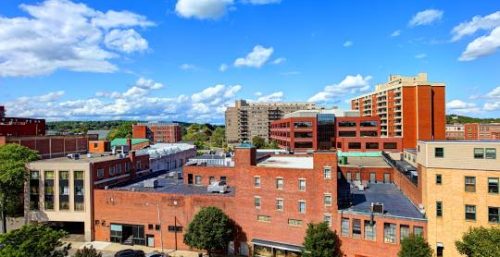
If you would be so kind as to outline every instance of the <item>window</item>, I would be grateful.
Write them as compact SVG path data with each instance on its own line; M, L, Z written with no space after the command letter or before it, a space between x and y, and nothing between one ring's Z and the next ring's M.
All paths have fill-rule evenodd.
M153 230L154 229L154 225L152 224L148 224L148 230Z
M367 149L379 149L379 143L373 142L368 142L365 144L366 148Z
M374 220L373 222L365 220L364 223L364 232L365 240L370 240L375 241L376 239L376 224Z
M433 150L435 150L435 157L438 158L443 158L444 156L444 148L440 147L437 147Z
M114 166L110 166L109 169L109 174L110 176L114 176L115 174L115 167Z
M104 176L104 170L102 167L101 169L97 169L97 174L96 174L98 179L103 178Z
M341 235L345 237L349 237L349 229L350 225L349 218L342 218L341 223Z
M74 210L77 211L83 211L84 209L85 195L84 176L84 172L82 171L74 171Z
M488 207L488 221L491 223L500 223L500 219L499 212L500 208L498 207Z
M195 178L195 185L201 185L202 181L201 183L202 180L202 177L200 175L196 175Z
M260 176L255 176L254 179L254 185L256 188L260 188L261 186L261 180Z
M485 155L486 159L496 159L496 149L494 148L486 148L485 150L486 154Z
M295 148L308 149L313 148L313 146L312 142L296 142L295 144Z
M257 221L262 222L271 222L271 217L266 215L257 215Z
M331 167L324 167L323 171L324 175L324 179L331 179Z
M476 206L474 205L465 205L465 219L468 220L476 220Z
M436 216L438 217L442 217L443 212L442 207L442 203L441 201L437 201L436 204Z
M261 198L259 196L255 196L254 199L254 205L255 207L260 209L261 207Z
M216 182L215 176L209 176L209 184L213 184L211 183Z
M67 171L59 171L59 209L62 210L69 210L69 172Z
M331 193L325 193L324 196L324 201L323 201L325 206L331 206L332 204L332 197Z
M360 134L361 137L377 137L378 135L377 131L361 131Z
M294 219L288 219L288 224L291 226L301 226L302 224L302 220Z
M383 144L384 148L384 149L388 150L393 149L397 149L397 143L392 143L388 142Z
M351 149L361 149L361 143L357 142L349 142L348 144L348 148Z
M312 126L312 122L294 122L294 128L311 128Z
M360 124L361 127L377 127L377 121L361 121Z
M465 179L465 191L468 192L475 192L476 190L476 181L475 177L471 176L466 176Z
M400 225L400 241L404 239L405 238L409 237L410 233L410 227L407 225Z
M353 219L352 228L352 232L353 238L360 238L361 236L361 220L359 219Z
M328 224L329 227L331 227L332 223L332 218L331 214L324 214L323 221Z
M423 227L417 226L415 226L414 225L413 230L414 235L418 236L422 236L423 234Z
M356 122L350 121L340 121L338 124L339 127L356 127Z
M30 176L30 210L39 210L39 203L40 197L39 199L40 189L40 175L39 171L31 171Z
M159 224L156 224L155 226L155 230L160 231L161 227Z
M492 193L497 194L499 193L499 179L497 178L488 178L488 193Z
M396 241L396 224L388 223L384 223L384 242L387 243L395 243Z
M122 172L121 169L122 168L121 164L117 164L116 167L116 174L120 174Z
M284 207L284 200L280 198L276 199L276 210L281 211L283 211Z
M484 148L474 148L474 159L484 159L485 155L484 150Z
M436 183L437 185L441 185L442 183L442 175L440 174L436 174Z
M356 137L356 131L339 131L338 136L339 137Z
M276 188L280 190L283 189L284 185L284 181L283 178L277 178L276 181Z
M54 172L52 171L45 171L45 181L44 185L45 189L44 196L45 203L44 208L47 210L53 210L54 208Z
M436 256L439 257L443 257L444 247L442 243L437 243L436 252Z
M299 191L306 191L306 180L304 179L299 179L298 186Z
M306 202L304 200L300 200L298 203L298 209L299 213L306 213Z

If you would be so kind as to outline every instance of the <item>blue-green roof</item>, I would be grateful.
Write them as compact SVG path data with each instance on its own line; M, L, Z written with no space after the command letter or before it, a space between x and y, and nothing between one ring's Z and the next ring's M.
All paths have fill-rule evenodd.
M127 138L116 138L111 141L111 146L118 146L127 145ZM138 144L146 142L150 142L149 141L148 139L136 138L132 138L131 141L132 145Z

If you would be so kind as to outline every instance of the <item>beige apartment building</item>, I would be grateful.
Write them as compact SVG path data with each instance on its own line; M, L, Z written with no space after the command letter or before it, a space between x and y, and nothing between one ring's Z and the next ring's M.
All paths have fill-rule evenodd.
M251 141L253 137L258 136L263 138L269 141L270 135L270 123L275 120L279 120L286 114L301 110L315 109L316 105L312 103L251 103L244 100L237 100L234 107L228 107L225 113L226 139L228 144L236 144L245 141Z
M422 201L428 221L427 228L427 238L429 243L434 250L435 256L454 257L460 256L455 247L455 241L460 240L463 234L473 227L485 226L483 227L499 226L500 197L499 192L500 164L498 153L500 149L500 141L419 141L417 148L417 163L422 181Z

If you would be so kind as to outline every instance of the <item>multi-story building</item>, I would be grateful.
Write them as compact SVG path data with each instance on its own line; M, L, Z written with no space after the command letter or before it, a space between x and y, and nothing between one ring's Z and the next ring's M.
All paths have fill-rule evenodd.
M253 103L242 100L237 100L234 107L227 107L225 114L226 136L227 144L236 144L247 141L248 142L252 140L252 138L256 136L264 138L266 140L270 140L270 125L272 121L281 119L285 114L300 110L315 109L315 103Z
M440 83L428 82L426 73L421 73L413 77L406 77L399 75L390 75L388 82L377 85L374 92L359 96L351 100L351 108L360 111L362 116L379 116L381 120L381 136L396 137L403 137L403 148L415 148L418 140L438 140L445 139L445 125L446 121L445 112L445 83Z
M180 168L181 167L188 162L189 159L195 157L197 153L195 145L183 143L167 144L163 143L152 145L148 148L137 151L138 154L148 154L150 159L149 160L151 172L167 171Z
M133 138L146 138L150 140L152 144L161 143L176 143L182 140L182 132L181 127L178 123L162 122L150 122L146 123L139 123L133 126Z
M235 148L234 163L225 163L221 166L197 164L183 167L183 182L163 176L106 189L94 190L94 220L95 240L123 243L127 242L159 248L176 249L190 249L183 242L183 235L198 209L209 206L215 206L223 210L236 224L236 234L228 249L229 254L239 254L247 256L300 256L307 225L312 222L327 222L339 235L342 242L342 249L347 257L366 256L396 256L400 246L400 240L412 233L426 235L426 221L421 212L406 198L392 181L392 168L380 157L354 158L340 170L337 165L337 151L319 151L309 155L263 155L250 146L243 145ZM224 194L207 192L207 185L213 180L225 180L230 190ZM364 165L362 175L358 176L356 171L360 164ZM370 181L372 171L376 174L374 180ZM345 179L351 173L352 180Z
M466 232L471 228L481 226L486 227L499 226L500 197L499 193L500 161L497 154L500 150L500 141L419 141L417 151L417 161L422 182L422 202L428 221L428 242L434 250L437 256L452 257L462 256L457 252L454 242L461 239L462 234Z
M115 155L108 154L102 155L83 155L73 154L67 157L48 159L32 162L27 165L29 172L29 179L25 187L25 218L29 221L36 221L58 225L72 233L84 235L86 241L92 240L93 220L93 189L101 188L133 179L139 176L150 174L148 154L136 156L135 152L130 152L129 157L123 154Z
M361 152L370 151L382 151L401 152L402 148L402 142L401 138L395 137L381 137L380 117L376 116L371 117L359 115L359 111L342 111L333 109L331 110L305 110L298 111L285 115L283 119L278 120L271 123L271 139L277 142L280 148L289 150L295 152L302 152L318 150L329 150L335 148L342 151L357 151Z
M500 123L468 123L464 124L464 139L467 140L500 140Z
M53 158L66 156L68 154L77 153L84 154L88 152L89 142L99 139L97 134L88 134L86 135L77 135L55 136L24 136L20 137L8 136L0 136L0 146L6 144L18 144L29 148L38 152L41 159Z
M454 123L456 124L446 124L446 139L449 140L464 140L465 138L465 134L464 130L465 128L464 124L458 123Z
M0 136L11 136L15 137L26 136L41 136L45 135L45 120L43 119L24 118L16 117L5 117L5 110L4 106L0 106Z

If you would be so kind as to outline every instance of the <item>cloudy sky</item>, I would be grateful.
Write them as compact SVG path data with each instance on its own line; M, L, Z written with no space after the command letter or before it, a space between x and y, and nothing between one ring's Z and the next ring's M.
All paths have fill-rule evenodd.
M377 83L385 82L390 74L414 75L426 71L431 81L447 83L447 112L482 117L500 117L500 1L477 1L341 1L275 0L150 0L146 1L98 0L2 0L0 11L0 104L6 105L9 116L43 117L50 120L123 119L197 121L222 123L225 108L237 99L248 99L252 101L310 101L326 106L348 107L346 99L372 90Z

